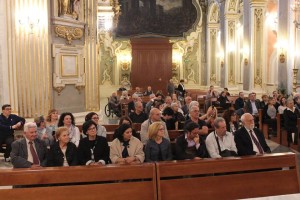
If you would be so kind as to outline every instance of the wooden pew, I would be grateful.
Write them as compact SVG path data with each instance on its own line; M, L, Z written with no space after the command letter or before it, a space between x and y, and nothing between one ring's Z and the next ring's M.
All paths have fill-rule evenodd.
M155 163L146 163L148 164L132 165L118 165L96 166L57 167L30 169L2 169L0 172L0 185L3 186L19 185L26 186L26 188L0 189L0 193L1 199L38 200L42 199L44 200L57 199L55 200L68 199L76 200L83 199L102 199L125 200L123 198L135 200L150 200L157 199L155 167ZM48 187L33 187L32 185L40 186L44 185Z
M284 130L281 129L281 117L282 117L278 112L276 116L277 130L276 137L269 137L268 130L269 132L269 125L263 122L262 117L263 119L263 113L262 109L259 109L259 128L262 132L263 133L265 138L268 139L269 139L279 144L282 144L282 135L284 131Z
M115 130L116 129L120 126L117 124L102 124L104 125L101 125L105 127L107 132L114 132Z
M181 135L184 134L184 130L168 130L168 132L170 139L171 142L175 142L176 138Z
M250 198L277 195L300 193L299 179L297 171L296 155L292 153L286 153L284 154L266 154L262 156L254 156L235 158L214 159L194 160L160 162L156 164L157 168L158 200L189 199L231 199Z

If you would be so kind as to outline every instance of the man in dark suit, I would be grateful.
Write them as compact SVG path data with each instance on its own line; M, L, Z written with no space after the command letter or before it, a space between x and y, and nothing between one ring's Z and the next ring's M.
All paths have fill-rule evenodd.
M37 138L37 128L36 124L32 122L29 122L24 125L24 138L23 138L12 143L11 160L12 163L14 168L32 168L37 167L46 166L47 161L46 158L47 148L45 142Z
M271 151L265 140L265 139L262 133L259 129L254 128L254 120L253 116L249 113L246 113L242 115L241 120L244 126L235 132L235 137L234 137L236 145L238 151L238 155L242 156L249 155L255 155L267 153L271 153Z
M245 104L245 113L249 113L253 115L254 117L256 128L259 124L259 109L261 109L260 105L260 101L257 99L256 98L256 93L253 92L249 94L249 99Z
M178 93L179 91L179 97L180 95L183 99L184 97L186 92L184 84L184 80L182 80L184 79L180 80L180 82L177 88Z
M199 136L199 126L196 122L191 122L186 125L185 132L185 134L179 136L176 140L175 148L176 150L176 160L193 159L198 159L208 157L208 153L205 145L205 141L200 137Z

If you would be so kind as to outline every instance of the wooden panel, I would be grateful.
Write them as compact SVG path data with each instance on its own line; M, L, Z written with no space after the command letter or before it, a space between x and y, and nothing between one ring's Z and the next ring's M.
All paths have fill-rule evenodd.
M132 51L132 58L131 81L133 88L137 86L145 88L151 84L153 91L162 90L165 95L166 93L166 87L168 82L172 75L172 45L168 39L162 38L138 38L134 39L131 39Z
M199 197L199 199L234 199L258 197L278 195L295 193L299 192L298 185L293 183L297 183L297 178L295 175L295 170L291 171L279 171L258 173L242 174L218 176L203 177L197 178L189 178L173 180L164 180L160 182L161 188L161 195L159 199L167 200L180 199L195 199L195 197Z
M116 183L106 184L84 185L75 185L69 186L49 187L27 188L10 189L0 190L1 197L5 197L5 199L11 199L26 200L30 199L33 200L37 199L50 200L59 200L70 199L74 200L91 199L101 199L122 200L126 199L135 200L151 200L156 199L156 195L155 190L151 190L150 188L153 188L152 182L148 181L149 182L138 182Z

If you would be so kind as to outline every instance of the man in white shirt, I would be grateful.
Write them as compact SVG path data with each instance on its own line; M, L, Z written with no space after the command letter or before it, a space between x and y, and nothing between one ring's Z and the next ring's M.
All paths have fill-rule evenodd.
M224 150L228 150L237 153L237 149L235 144L234 137L232 133L226 131L226 123L224 119L224 118L219 117L215 119L214 123L215 131L212 132L207 136L206 141L206 146L209 154L211 158L220 158L223 156L219 154Z
M46 166L46 162L47 162L46 158L47 148L45 142L37 138L37 126L34 122L29 122L24 125L24 138L23 138L12 143L11 160L12 163L14 168L33 168L37 167Z

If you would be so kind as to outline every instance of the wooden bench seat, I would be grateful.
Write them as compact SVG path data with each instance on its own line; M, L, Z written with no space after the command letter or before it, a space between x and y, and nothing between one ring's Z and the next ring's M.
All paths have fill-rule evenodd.
M9 169L0 171L0 186L21 185L27 188L1 189L0 192L1 199L37 200L40 199L46 200L54 199L58 200L63 199L70 199L74 200L79 199L104 199L125 200L123 198L137 200L152 200L157 198L156 190L155 163L144 163L146 164L134 165L121 165L93 166L61 167L30 169ZM33 187L32 185L40 186L42 184L46 184L47 187Z
M285 194L300 193L299 181L295 154L290 153L284 154L268 154L261 156L254 156L234 158L194 160L190 160L171 162L161 162L157 163L157 173L158 195L158 200L189 199L231 199L250 198Z

